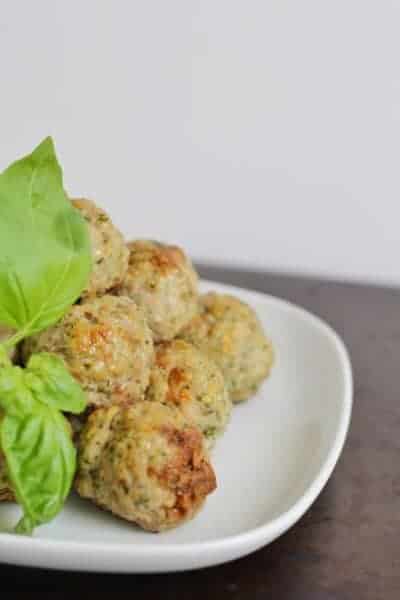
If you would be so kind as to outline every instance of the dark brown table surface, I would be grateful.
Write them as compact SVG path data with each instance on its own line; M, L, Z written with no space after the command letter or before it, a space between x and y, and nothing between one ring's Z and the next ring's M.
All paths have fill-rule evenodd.
M123 588L126 594L136 600L169 599L251 600L256 599L293 600L400 600L400 290L206 267L199 268L207 278L263 291L296 302L327 320L342 336L350 352L354 371L355 396L352 422L348 440L336 470L323 492L309 511L294 528L267 547L247 557L225 565L200 571L166 575L129 576L54 572L0 566L0 581L2 592L6 588L40 593L40 597L91 597Z

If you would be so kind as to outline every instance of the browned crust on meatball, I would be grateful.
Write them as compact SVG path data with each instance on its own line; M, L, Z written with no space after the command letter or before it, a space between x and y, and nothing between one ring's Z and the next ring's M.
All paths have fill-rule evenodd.
M215 490L217 486L215 474L209 462L204 459L202 435L199 430L192 428L181 431L164 425L160 430L170 444L176 446L179 450L174 461L167 464L157 476L159 482L165 487L174 491L176 495L176 501L175 506L167 510L169 522L179 521L185 519L202 505L206 496Z
M174 367L170 372L168 376L168 390L166 400L169 403L175 404L178 407L191 399L189 386L190 380L188 370L178 367ZM158 345L156 354L155 365L162 369L168 369L169 360L168 357L167 352L169 348L173 347L173 342L165 342Z
M189 380L187 372L184 369L176 367L177 368L172 369L168 377L168 390L166 399L167 403L172 403L179 406L191 400L189 385Z
M153 265L164 273L171 269L177 269L183 267L186 260L183 252L179 247L156 244L156 246L151 254L151 261ZM136 249L132 242L128 244L128 249ZM146 254L146 249L139 246L139 251L141 250ZM131 260L129 264L132 264Z
M0 502L15 502L15 497L13 493L10 489L2 489L4 490L0 490Z
M6 461L4 455L0 450L0 502L15 501L15 496L10 486L7 472Z

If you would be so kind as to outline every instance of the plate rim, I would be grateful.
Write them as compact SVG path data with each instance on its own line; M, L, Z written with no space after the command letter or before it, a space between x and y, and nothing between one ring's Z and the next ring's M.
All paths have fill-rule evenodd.
M349 352L343 340L330 324L301 306L285 299L258 291L203 279L200 292L213 290L218 292L237 295L246 301L257 303L267 301L281 308L293 312L310 323L333 342L339 359L343 376L344 390L340 418L333 442L316 476L299 499L286 510L273 519L243 532L215 539L196 542L166 543L160 544L156 542L143 545L137 543L95 542L28 537L10 533L0 532L0 560L7 563L7 556L3 556L5 550L13 546L13 553L18 555L11 560L9 564L17 564L29 566L42 566L44 562L34 555L30 556L28 561L18 554L27 551L51 551L54 559L45 569L79 570L79 565L68 566L69 558L64 555L72 553L77 558L83 553L92 552L103 556L109 553L132 558L139 554L142 559L152 557L156 554L159 558L174 555L174 560L178 560L190 553L205 555L222 549L227 551L233 548L250 547L254 550L277 538L294 525L305 513L317 498L330 478L342 452L350 426L353 402L353 376ZM232 559L202 561L199 567L233 560ZM81 570L104 571L103 567L84 565ZM196 567L179 567L159 569L158 572L196 568ZM107 570L116 572L129 571L121 565L120 569L113 564ZM64 556L63 567L53 565L61 555L60 550ZM147 572L144 570L136 571L133 564L130 572ZM236 557L245 555L248 551L236 553Z

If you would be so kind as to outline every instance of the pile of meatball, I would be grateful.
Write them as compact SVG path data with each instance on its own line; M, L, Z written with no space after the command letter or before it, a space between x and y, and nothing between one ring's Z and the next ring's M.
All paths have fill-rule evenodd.
M190 260L180 248L151 241L137 240L127 244L106 213L93 202L86 199L74 199L73 203L86 220L90 232L94 263L90 283L80 299L59 323L24 342L19 354L25 364L32 353L44 351L59 355L87 393L88 407L84 415L69 418L78 453L78 468L74 485L78 494L106 510L147 530L157 532L174 527L193 517L216 486L216 478L210 459L210 451L228 423L233 405L252 396L269 374L273 363L273 349L254 311L239 299L214 293L199 296L197 274ZM0 455L0 501L13 499Z

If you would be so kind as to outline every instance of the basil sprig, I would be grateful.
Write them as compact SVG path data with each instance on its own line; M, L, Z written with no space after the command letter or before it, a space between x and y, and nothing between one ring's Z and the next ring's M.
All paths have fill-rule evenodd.
M60 319L81 294L88 282L92 265L90 241L85 222L66 197L63 185L61 168L58 163L51 138L47 138L29 155L8 167L0 176L0 323L13 328L13 335L0 346L0 447L5 457L10 483L24 514L17 527L17 532L30 533L36 525L50 521L61 509L70 489L76 467L76 455L68 423L60 411L66 411L77 414L83 411L86 405L84 392L70 374L62 360L56 356L44 353L32 356L25 370L12 365L8 357L8 351L21 340L50 326Z
M15 329L17 333L7 342L10 347L20 340L46 328L59 320L80 295L88 280L91 268L90 240L85 222L66 197L63 186L62 173L56 157L52 140L48 137L28 156L12 164L0 176L0 322Z

